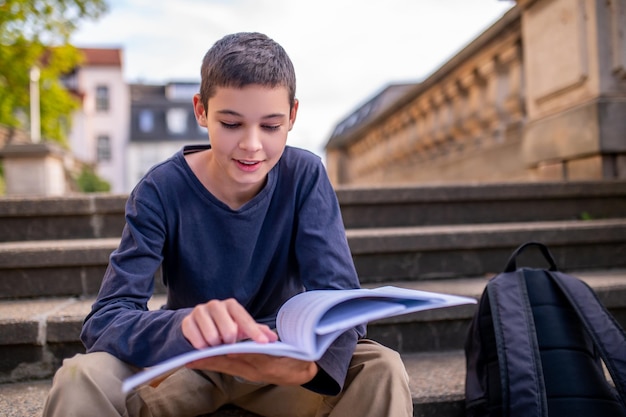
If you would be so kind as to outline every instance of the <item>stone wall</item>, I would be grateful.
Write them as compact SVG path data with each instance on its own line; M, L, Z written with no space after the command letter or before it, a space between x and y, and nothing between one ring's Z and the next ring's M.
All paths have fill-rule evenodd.
M522 153L526 166L539 178L594 179L626 178L626 0L547 0L537 1L519 0L517 6L523 9L522 21L526 79L528 121L525 130Z
M591 179L626 178L626 81L625 74L626 50L624 37L626 0L519 0L517 5L458 54L376 117L330 139L327 145L326 165L334 185L432 182Z

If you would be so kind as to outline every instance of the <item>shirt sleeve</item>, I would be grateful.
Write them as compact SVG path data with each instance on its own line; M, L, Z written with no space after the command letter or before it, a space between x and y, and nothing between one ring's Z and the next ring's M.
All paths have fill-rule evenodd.
M155 276L162 262L162 251L165 239L165 221L153 192L149 185L141 184L130 196L126 206L126 222L118 248L111 254L98 297L84 323L81 338L88 352L105 351L128 363L141 367L150 366L176 355L194 349L182 334L181 325L182 319L189 313L190 309L148 311L148 302L153 293ZM145 198L146 194L152 198Z

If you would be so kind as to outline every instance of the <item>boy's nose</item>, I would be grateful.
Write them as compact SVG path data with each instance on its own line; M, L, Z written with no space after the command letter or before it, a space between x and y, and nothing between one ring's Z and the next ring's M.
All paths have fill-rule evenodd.
M239 143L239 148L249 151L259 151L262 147L261 136L261 132L257 129L249 129Z

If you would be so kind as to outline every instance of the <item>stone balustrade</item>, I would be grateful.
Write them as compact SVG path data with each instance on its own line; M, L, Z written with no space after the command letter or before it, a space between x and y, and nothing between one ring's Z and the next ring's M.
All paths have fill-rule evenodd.
M473 180L477 181L599 179L626 178L626 42L624 36L626 0L525 0L519 0L516 6L421 83L415 85L383 110L353 125L336 131L327 144L326 164L333 184L375 184Z

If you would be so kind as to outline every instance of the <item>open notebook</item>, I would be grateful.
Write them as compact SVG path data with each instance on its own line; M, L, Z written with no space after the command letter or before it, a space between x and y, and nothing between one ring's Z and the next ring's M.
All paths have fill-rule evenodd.
M250 341L221 345L188 352L172 358L152 367L146 369L126 379L123 384L123 391L126 393L141 385L158 379L191 362L213 356L241 353L253 353L292 357L298 359L312 361L318 360L335 339L345 331L358 325L372 321L419 311L458 305L476 303L476 299L445 294L422 291L391 286L370 289L324 290L314 290L301 293L286 301L278 312L276 324L280 340L272 343L259 343Z

